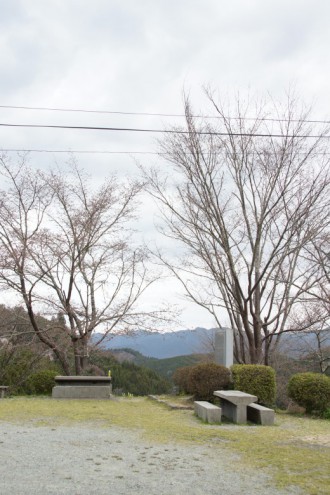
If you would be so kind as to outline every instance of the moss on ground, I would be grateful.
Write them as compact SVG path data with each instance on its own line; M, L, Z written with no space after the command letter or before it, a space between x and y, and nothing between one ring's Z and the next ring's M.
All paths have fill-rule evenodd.
M276 415L276 425L272 427L250 426L241 426L226 424L221 426L205 425L195 418L192 411L179 410L173 411L162 404L143 398L122 399L114 401L72 400L58 400L47 398L13 398L0 401L0 420L11 422L31 422L42 425L66 425L90 422L101 427L110 425L139 430L148 440L156 442L176 442L208 445L217 450L228 449L241 455L241 461L247 466L267 469L279 487L298 486L311 495L322 495L329 494L330 450L330 421L280 414Z

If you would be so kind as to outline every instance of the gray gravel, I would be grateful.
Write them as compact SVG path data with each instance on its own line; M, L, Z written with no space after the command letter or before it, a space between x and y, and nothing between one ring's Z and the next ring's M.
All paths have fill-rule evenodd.
M53 428L18 424L0 423L0 495L62 495L120 495L124 494L149 495L181 495L186 493L190 495L208 494L213 495L225 494L230 495L276 495L300 493L296 490L279 491L273 485L265 473L248 470L239 470L239 458L217 444L213 447L147 443L138 432L115 427L105 428L99 425L57 426Z

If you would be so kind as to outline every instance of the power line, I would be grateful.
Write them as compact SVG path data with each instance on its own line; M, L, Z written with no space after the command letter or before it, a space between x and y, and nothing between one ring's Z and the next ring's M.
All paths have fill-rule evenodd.
M44 111L67 112L87 113L104 114L118 115L141 116L149 116L172 117L185 117L185 114L173 114L161 113L139 112L116 111L104 110L82 109L63 108L45 107L14 106L8 105L0 105L0 108L9 109L18 109L27 110ZM216 116L212 116L206 117L204 118L221 118ZM195 116L200 118L203 116Z
M191 134L191 131L168 129L156 129L134 128L111 127L95 126L85 126L63 125L35 124L22 124L0 123L0 127L30 128L40 128L59 129L84 130L122 132L156 133L169 134ZM330 135L307 135L302 134L292 135L288 134L256 133L227 132L209 131L194 131L195 134L200 135L228 136L235 137L258 137L281 138L301 138L326 139L330 138Z
M166 117L183 118L187 116L185 114L165 113L139 112L117 111L104 110L84 109L63 108L47 107L13 106L15 105L0 105L0 108L7 109L34 110L32 111L44 111L86 113L101 114L122 115L137 116ZM307 119L295 119L275 118L267 117L263 118L243 117L234 117L215 115L200 115L192 115L193 118L217 119L240 120L255 120L275 122L302 122L318 124L330 124L330 120L314 119L309 120Z
M4 148L0 148L0 151L5 152L15 152L30 153L28 152L37 153L65 153L88 154L115 154L134 155L138 154L149 155L166 155L169 153L161 153L149 151L123 151L101 150L78 150L68 149L64 150L48 149L22 149Z
M163 152L127 150L128 151L116 150L90 150L68 149L42 149L36 148L32 149L24 148L0 148L0 152L4 152L9 153L13 152L30 153L57 153L92 154L134 155L148 155L167 156L171 154L169 153ZM264 154L276 156L276 152L264 153L251 152L247 155L260 155ZM330 152L314 152L313 156L317 155L324 156L329 156ZM306 156L310 153L297 153L301 156ZM231 156L230 152L225 154L228 156ZM217 154L215 151L210 154ZM208 150L203 152L208 153ZM191 153L185 153L188 154L193 154Z

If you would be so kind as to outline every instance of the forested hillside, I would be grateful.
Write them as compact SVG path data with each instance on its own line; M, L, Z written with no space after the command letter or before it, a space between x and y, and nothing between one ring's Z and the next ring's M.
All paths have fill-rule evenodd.
M116 350L112 350L113 355L120 361L128 361L155 371L160 375L169 379L171 379L173 372L180 367L191 366L207 360L209 355L205 354L194 354L171 357L171 358L158 359L144 356L137 351L130 349L120 349Z

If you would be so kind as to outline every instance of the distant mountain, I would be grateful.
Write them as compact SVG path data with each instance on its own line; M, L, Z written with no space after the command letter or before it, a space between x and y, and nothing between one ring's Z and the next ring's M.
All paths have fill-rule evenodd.
M183 330L175 332L158 333L154 333L138 331L133 335L120 335L112 337L109 341L103 344L103 348L110 349L130 349L140 352L143 356L161 359L169 358L194 354L206 354L211 352L211 343L214 342L214 335L215 329L197 328L193 330ZM278 349L282 353L294 358L299 358L303 352L311 352L317 348L317 340L315 335L311 332L293 332L282 335ZM327 329L322 332L323 347L330 346L330 330ZM97 333L92 339L97 340Z
M146 356L161 359L206 352L205 349L205 341L212 338L215 329L197 328L193 330L183 330L174 332L160 333L138 332L132 336L124 335L115 336L109 341L104 344L102 348L111 349L122 349L127 348L135 350ZM97 339L97 334L94 338Z

